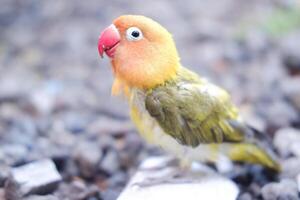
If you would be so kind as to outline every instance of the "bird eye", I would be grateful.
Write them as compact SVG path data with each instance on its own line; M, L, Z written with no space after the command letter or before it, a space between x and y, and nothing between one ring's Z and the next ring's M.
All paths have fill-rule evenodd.
M126 36L129 41L137 41L143 38L143 35L140 29L136 27L132 27L128 28L126 32Z

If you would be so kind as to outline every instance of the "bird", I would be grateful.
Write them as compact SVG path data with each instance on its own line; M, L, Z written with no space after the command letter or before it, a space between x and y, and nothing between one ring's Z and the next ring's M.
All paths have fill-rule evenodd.
M216 163L224 158L237 162L260 165L276 172L280 172L281 168L269 137L265 134L248 125L243 119L237 108L233 103L228 92L192 71L182 65L173 37L162 25L150 18L140 15L122 15L115 19L112 24L102 31L98 40L98 50L101 57L105 54L109 57L114 79L111 91L113 95L123 94L128 101L130 109L130 116L141 136L149 143L160 147L167 152L178 158L185 167L194 161L201 162Z

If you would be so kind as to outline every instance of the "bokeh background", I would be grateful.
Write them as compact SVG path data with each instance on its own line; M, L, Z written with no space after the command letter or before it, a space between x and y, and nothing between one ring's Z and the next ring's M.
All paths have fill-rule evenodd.
M100 59L97 50L97 41L101 30L110 24L114 18L124 14L139 14L148 16L158 21L173 34L183 65L227 89L232 95L233 100L241 109L242 114L248 123L272 135L286 127L300 128L300 0L240 0L196 1L166 0L158 1L148 0L144 1L88 0L58 1L42 0L0 0L0 189L2 195L5 181L11 168L44 158L52 158L64 180L52 194L52 198L87 199L115 199L126 183L140 160L150 155L160 153L157 149L146 145L138 136L128 117L128 107L122 97L111 97L110 90L113 79L108 59ZM254 196L259 194L249 193Z

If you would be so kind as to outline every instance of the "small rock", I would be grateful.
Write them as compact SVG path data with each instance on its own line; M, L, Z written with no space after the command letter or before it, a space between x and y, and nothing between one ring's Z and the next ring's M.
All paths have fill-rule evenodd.
M300 56L299 56L288 54L289 55L284 55L283 60L283 62L290 75L300 75Z
M16 183L10 185L16 185L14 188L16 189L18 194L19 192L22 196L30 194L47 194L55 190L61 180L61 177L56 168L52 160L45 159L45 160L36 161L19 167L13 168L11 176L7 182L10 183ZM12 187L6 187L6 191L8 194Z
M101 134L106 133L110 134L115 137L117 137L121 135L131 131L134 130L133 123L127 120L118 120L111 118L105 117L101 117L90 124L87 131L93 134Z
M55 196L59 197L59 199L82 200L85 200L90 198L99 199L100 199L100 193L98 189L95 185L88 186L83 182L79 180L75 180L69 184L64 183L60 185L60 186L56 192L55 191Z
M261 191L264 200L287 199L288 200L297 200L299 199L298 194L298 189L297 184L294 180L290 179L283 179L285 180L281 180L281 182L277 183L270 183L264 186Z
M114 174L109 178L109 179L107 184L109 188L120 188L124 187L124 184L125 186L128 179L128 175L126 173L122 172L118 172Z
M265 54L270 46L270 41L269 41L267 36L264 32L253 29L248 31L247 32L245 36L245 45L248 51L247 54L253 55L256 56L261 56Z
M4 195L6 200L17 200L21 199L23 195L20 190L20 188L21 186L14 180L12 176L11 176L6 180L5 185L5 191L4 189L5 194Z
M141 138L135 133L127 133L125 137L117 140L115 140L115 149L118 151L120 159L120 163L121 167L127 169L131 167L136 165L138 160L141 153L141 150L144 149L143 143Z
M298 174L297 178L298 192L300 192L300 174Z
M300 174L300 158L294 157L288 159L283 161L281 165L282 165L282 171L280 175L283 178L289 178L293 179L297 177L298 174Z
M286 98L300 111L300 78L298 77L296 78L288 79L281 82L281 89Z
M246 192L246 193L241 194L238 198L238 200L253 200L253 197L250 195L252 194L250 194Z
M117 199L121 192L121 191L113 189L109 189L105 191L102 195L103 199L106 200L115 200Z
M69 113L63 118L66 130L70 131L72 133L76 134L83 133L85 130L87 126L89 117L82 114L83 113L77 112L79 113Z
M260 108L262 113L267 119L268 124L267 129L273 130L272 129L271 127L274 127L276 131L278 128L290 126L292 123L298 119L298 113L290 103L281 99L279 99L274 101L268 102L268 105L262 105L265 107Z
M24 162L26 159L27 154L28 156L28 150L26 147L26 146L18 144L5 144L0 148L3 153L5 156L5 163L9 165L15 165Z
M61 173L63 177L63 179L70 179L72 177L76 177L80 176L80 172L78 164L72 159L68 159L65 164L63 168L61 169Z
M5 191L2 187L0 190L0 198L1 200L5 200Z
M55 81L49 81L43 84L42 84L40 88L38 88L32 92L31 93L29 99L29 100L31 104L38 114L45 115L49 114L54 111L56 105L56 98L60 91L61 93L61 84Z
M0 165L0 187L3 187L7 178L9 177L10 168L8 166L4 165Z
M300 56L299 49L300 41L299 32L294 32L296 33L291 34L282 41L280 46L281 48L282 57L282 61L286 68L286 69L290 75L300 75Z
M108 151L103 159L100 164L100 169L104 171L109 174L112 174L116 172L120 167L119 157L117 152L114 150L108 150Z
M300 131L296 129L290 128L282 128L275 133L274 141L274 145L278 150L281 156L286 157L287 157L290 155L295 155L299 157L300 157Z
M89 178L93 177L96 171L101 158L102 158L102 153L100 148L96 143L90 142L82 142L78 144L74 150L73 156L76 162L78 163L79 167L81 173L84 177Z
M42 195L44 196L38 195L31 195L23 199L26 200L59 200L59 198L55 196L51 195Z

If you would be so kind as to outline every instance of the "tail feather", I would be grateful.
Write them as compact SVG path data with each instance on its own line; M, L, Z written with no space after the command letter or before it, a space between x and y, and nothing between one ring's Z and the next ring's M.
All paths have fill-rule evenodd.
M256 164L259 164L276 171L276 172L280 172L281 168L279 163L276 158L272 156L272 154L264 149L262 149L257 145L249 143L241 143L237 144L232 144L228 152L228 157L234 161L238 161Z
M271 138L266 134L259 131L249 126L239 123L232 121L230 123L232 127L239 131L243 133L245 137L244 142L238 143L232 143L228 153L228 155L232 160L239 161L247 162L249 163L260 164L266 167L274 170L278 172L282 169L281 168L273 146Z

